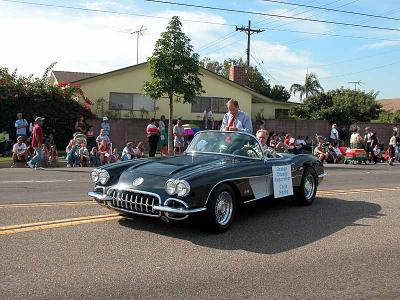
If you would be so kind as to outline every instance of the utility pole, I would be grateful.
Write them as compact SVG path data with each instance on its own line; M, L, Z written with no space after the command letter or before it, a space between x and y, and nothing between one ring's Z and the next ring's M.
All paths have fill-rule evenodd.
M248 23L248 27L241 26L240 28L236 26L236 31L246 32L247 34L247 67L251 66L250 65L250 35L254 33L260 33L264 31L265 30L257 29L252 29L251 26L251 22L249 19Z
M135 31L131 32L131 34L136 34L137 40L137 65L139 62L139 37L143 35L143 32L147 30L142 24L139 29Z
M357 89L357 86L363 84L363 82L361 81L352 81L347 83L354 84L354 90L356 93Z

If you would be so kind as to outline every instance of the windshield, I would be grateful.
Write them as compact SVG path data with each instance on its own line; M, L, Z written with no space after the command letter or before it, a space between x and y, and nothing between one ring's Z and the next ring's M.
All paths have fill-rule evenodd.
M186 152L206 153L214 153L232 155L253 158L262 158L263 156L261 148L256 138L248 134L232 132L208 131L204 131L197 134L186 150Z

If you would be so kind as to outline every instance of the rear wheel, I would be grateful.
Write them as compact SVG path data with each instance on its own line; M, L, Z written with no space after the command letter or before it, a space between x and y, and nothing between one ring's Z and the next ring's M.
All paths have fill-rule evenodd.
M215 189L211 195L207 205L206 220L206 226L208 230L219 233L227 230L230 226L234 218L236 211L236 199L235 194L232 188L228 185L222 184Z
M310 205L314 202L316 195L318 182L317 180L317 176L313 168L307 168L304 172L301 180L301 184L300 187L295 190L294 201L296 204L303 205Z

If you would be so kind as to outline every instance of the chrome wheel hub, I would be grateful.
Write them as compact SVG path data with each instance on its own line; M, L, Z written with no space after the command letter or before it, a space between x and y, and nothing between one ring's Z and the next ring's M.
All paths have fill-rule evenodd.
M228 192L224 191L218 196L215 207L215 215L217 223L221 225L226 225L230 220L232 216L233 208L233 201L232 197Z
M306 177L306 178L304 186L304 192L305 198L309 200L312 199L313 195L314 195L315 189L316 186L314 177L310 174Z

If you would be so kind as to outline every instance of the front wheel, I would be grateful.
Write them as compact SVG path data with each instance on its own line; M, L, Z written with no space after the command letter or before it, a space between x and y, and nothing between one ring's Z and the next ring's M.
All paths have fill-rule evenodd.
M302 178L300 187L298 187L295 191L294 200L296 204L303 205L310 205L314 202L316 195L318 182L317 181L317 176L313 168L307 168L304 172Z
M230 226L234 218L236 211L236 199L235 194L232 188L228 185L222 184L215 189L212 193L209 200L207 205L206 220L205 219L207 229L213 232L220 233L226 231Z

